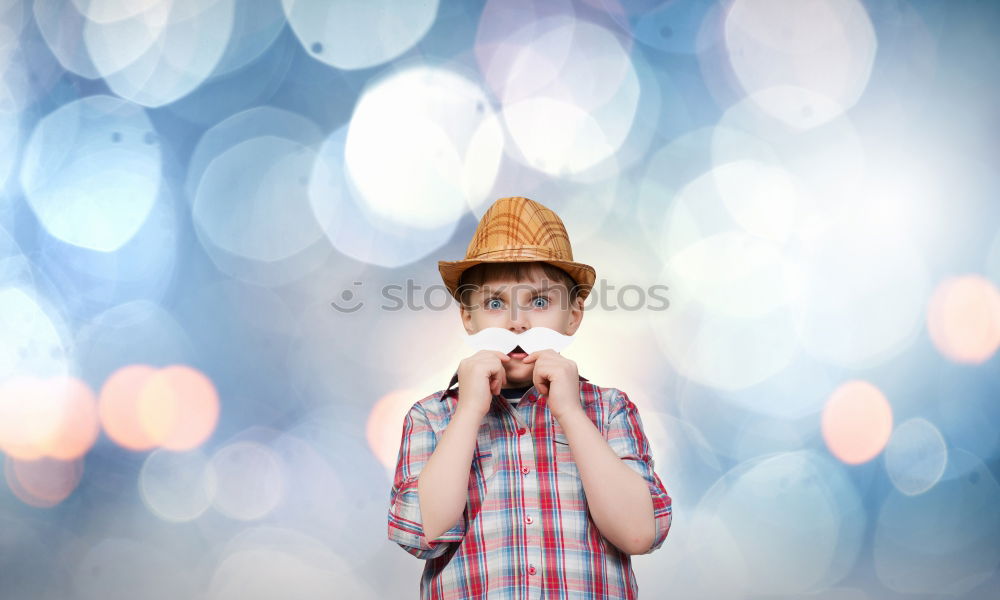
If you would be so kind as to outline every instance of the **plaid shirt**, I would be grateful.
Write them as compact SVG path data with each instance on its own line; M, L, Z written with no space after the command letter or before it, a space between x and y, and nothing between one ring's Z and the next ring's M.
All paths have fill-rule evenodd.
M602 536L589 514L584 488L566 436L533 386L515 405L497 395L480 427L469 477L467 506L458 522L436 540L428 541L424 535L417 491L418 476L455 411L457 400L457 372L446 389L416 402L405 417L388 512L388 537L409 553L426 561L420 583L420 600L491 598L543 600L637 598L639 592L629 557ZM581 401L586 413L618 456L647 482L653 505L656 535L647 555L660 547L666 538L672 519L671 499L653 468L654 460L636 407L620 389L595 386L580 376Z

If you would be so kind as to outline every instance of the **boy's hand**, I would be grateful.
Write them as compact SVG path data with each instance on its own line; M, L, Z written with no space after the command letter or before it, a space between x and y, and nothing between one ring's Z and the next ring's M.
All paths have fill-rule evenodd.
M530 354L521 360L524 364L534 363L533 374L533 383L540 394L547 397L546 401L552 416L558 420L564 415L576 410L581 410L578 368L575 362L564 357L553 349L544 349Z
M500 394L501 386L506 383L506 373L503 363L511 360L510 356L498 351L483 349L461 361L458 368L460 401L456 409L463 407L467 409L474 410L484 416L489 412L492 396Z

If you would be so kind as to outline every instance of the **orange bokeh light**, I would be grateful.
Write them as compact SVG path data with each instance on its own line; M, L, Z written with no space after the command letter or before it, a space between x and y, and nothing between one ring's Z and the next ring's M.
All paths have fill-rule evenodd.
M151 436L141 425L138 413L138 399L146 382L156 369L146 365L130 365L117 370L107 379L100 393L99 404L100 419L105 432L115 443L132 450L147 450L155 447L156 443Z
M821 429L824 440L831 453L841 461L848 464L858 464L866 462L878 455L885 447L891 435L893 422L892 408L884 395L877 387L866 381L855 380L843 383L832 394L823 410L821 422Z
M977 275L948 278L937 287L930 301L927 318L928 328L932 341L941 354L955 362L971 364L981 364L995 354L1000 344L1000 292L989 280Z
M83 471L83 458L78 458L67 461L45 457L34 460L23 460L8 456L4 465L4 474L8 485L15 496L30 506L46 508L59 504L75 490L81 479Z
M28 376L10 378L0 385L0 448L11 457L26 460L50 457L69 461L82 456L95 444L99 431L96 401L93 393L85 383L76 378L61 376L45 379Z
M214 386L208 378L193 368L180 365L174 365L159 369L144 365L131 365L120 369L109 377L101 391L99 404L101 421L108 436L119 445L132 450L147 450L158 446L177 451L193 449L206 441L217 425L220 409L218 396Z
M374 405L369 415L366 426L366 435L369 446L380 462L391 470L395 468L402 436L402 430L404 419L408 411L416 401L424 396L417 396L413 390L396 390L381 397Z
M192 449L202 444L214 431L219 415L219 401L215 388L208 378L194 369L179 365L174 365L159 370L150 376L142 390L138 402L139 421L155 442L166 449L179 451Z

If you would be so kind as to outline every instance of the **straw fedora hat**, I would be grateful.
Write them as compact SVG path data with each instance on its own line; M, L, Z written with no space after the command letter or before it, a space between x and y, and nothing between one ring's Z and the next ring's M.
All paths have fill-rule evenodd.
M570 241L563 222L554 211L528 198L515 196L502 198L494 202L481 219L469 245L464 260L454 261L438 261L438 267L444 282L452 296L458 300L458 285L462 272L480 263L519 262L539 261L556 266L567 272L577 285L581 299L586 298L592 288L597 274L592 266L574 261Z

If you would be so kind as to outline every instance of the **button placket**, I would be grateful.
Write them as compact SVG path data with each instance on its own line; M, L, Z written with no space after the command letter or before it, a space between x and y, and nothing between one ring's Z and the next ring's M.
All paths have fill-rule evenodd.
M523 486L523 496L525 500L523 521L526 533L527 547L526 557L527 561L526 571L529 576L535 576L538 572L536 565L541 565L541 546L536 521L539 509L537 469L531 469L537 459L534 437L526 427L517 427L517 440L521 462L520 470L522 474L520 481ZM529 598L536 599L541 597L540 581L533 577L529 584Z

